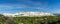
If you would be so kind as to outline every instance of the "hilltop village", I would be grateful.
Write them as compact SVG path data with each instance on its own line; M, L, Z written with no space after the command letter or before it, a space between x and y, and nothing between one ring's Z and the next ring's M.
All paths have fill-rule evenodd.
M21 12L17 13L13 13L15 14L9 13L3 13L4 16L12 17L16 17L17 15L17 17L20 16L32 16L30 17L37 16L51 16L49 15L53 16L54 15L50 13L38 12Z

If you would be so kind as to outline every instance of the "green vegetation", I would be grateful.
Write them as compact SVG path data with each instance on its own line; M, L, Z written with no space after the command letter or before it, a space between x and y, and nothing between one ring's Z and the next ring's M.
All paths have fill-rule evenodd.
M60 24L60 16L48 16L36 17L6 17L2 15L0 15L0 24Z

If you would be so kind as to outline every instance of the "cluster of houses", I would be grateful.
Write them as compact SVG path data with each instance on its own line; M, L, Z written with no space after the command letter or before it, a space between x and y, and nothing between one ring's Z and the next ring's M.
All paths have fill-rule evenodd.
M47 16L54 15L50 13L38 12L20 12L18 13L13 13L15 14L9 13L3 13L4 16L12 17L21 16Z

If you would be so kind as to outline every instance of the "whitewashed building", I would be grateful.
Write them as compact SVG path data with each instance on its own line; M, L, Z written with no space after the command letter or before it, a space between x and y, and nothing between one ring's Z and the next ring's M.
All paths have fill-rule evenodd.
M19 16L47 16L54 15L50 13L38 12L20 12L18 13L13 13L15 14L7 13L3 13L4 16L14 17Z

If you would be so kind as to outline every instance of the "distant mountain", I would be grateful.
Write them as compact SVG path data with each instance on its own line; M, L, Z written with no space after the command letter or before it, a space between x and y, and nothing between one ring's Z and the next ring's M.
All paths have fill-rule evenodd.
M15 14L9 13L3 13L4 16L12 17L21 16L52 16L54 15L50 13L38 12L21 12L17 13L13 13Z

